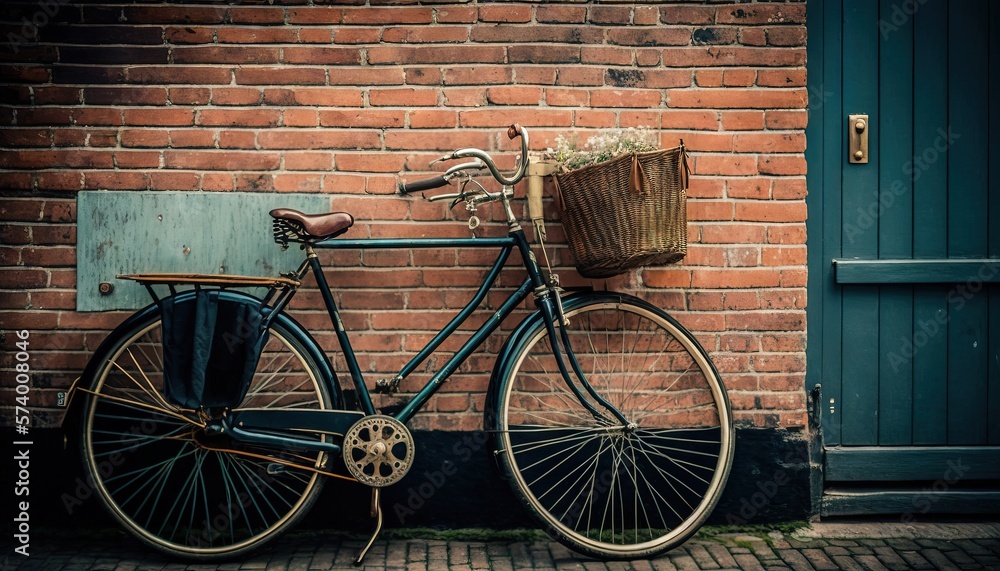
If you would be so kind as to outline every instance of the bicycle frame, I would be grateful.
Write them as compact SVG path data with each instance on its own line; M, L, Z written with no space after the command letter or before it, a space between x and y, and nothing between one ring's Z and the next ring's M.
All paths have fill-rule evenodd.
M403 380L423 363L438 347L458 329L475 310L489 292L507 261L515 246L521 254L528 277L503 303L500 307L462 346L405 405L394 417L404 423L410 420L448 378L499 326L504 319L534 291L540 294L543 290L547 291L541 272L522 230L517 229L500 238L360 239L335 239L315 244L314 248L321 249L466 248L499 248L499 254L473 297L391 380L398 382ZM311 270L315 277L340 345L356 391L359 405L365 414L377 414L369 392L321 265L315 253L310 252L299 273ZM548 295L539 295L539 306L547 321L554 320L554 309Z

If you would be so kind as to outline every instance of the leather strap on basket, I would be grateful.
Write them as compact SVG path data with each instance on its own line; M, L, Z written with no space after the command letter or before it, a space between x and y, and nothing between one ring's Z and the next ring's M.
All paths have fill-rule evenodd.
M630 172L629 185L631 192L638 194L645 194L645 172L638 158L638 154L633 152Z
M688 162L688 158L683 140L682 138L679 142L679 166L681 182L681 187L683 190L687 190L689 185L689 180L690 166Z
M553 175L552 178L554 185L555 194L554 197L560 212L565 212L565 202L564 202L558 178L557 176Z

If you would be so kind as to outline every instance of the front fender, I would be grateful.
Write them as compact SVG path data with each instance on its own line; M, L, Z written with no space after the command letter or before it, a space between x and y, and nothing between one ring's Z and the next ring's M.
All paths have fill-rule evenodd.
M92 389L94 378L103 361L120 346L126 336L143 324L155 318L160 309L156 303L152 303L131 315L108 335L94 353L80 376L71 386L67 398L67 410L61 425L66 441L76 436L78 421L83 409L84 395L79 395L80 389ZM333 408L343 408L343 397L336 374L329 360L311 334L293 318L284 313L279 313L274 318L274 322L280 323L298 345L320 368L321 381L328 385L331 395L331 404ZM249 301L260 302L259 298L241 292L225 290L221 294L222 299L233 301ZM181 301L194 296L194 291L176 293L174 297Z
M493 450L497 450L496 434L499 429L497 413L501 404L502 381L514 366L514 360L525 343L539 327L544 327L544 319L541 310L532 313L523 319L505 341L499 353L492 372L486 398L484 425L488 433ZM564 295L562 301L564 311L569 312L590 303L612 300L636 299L629 295L613 292L580 291Z

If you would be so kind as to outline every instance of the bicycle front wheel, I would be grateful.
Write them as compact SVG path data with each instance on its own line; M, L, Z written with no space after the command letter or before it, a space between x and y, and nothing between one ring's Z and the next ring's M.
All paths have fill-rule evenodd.
M115 334L115 342L100 358L94 374L83 387L85 392L81 447L84 468L96 494L115 519L141 541L171 556L205 560L231 558L258 547L286 530L305 514L317 497L325 479L315 471L327 460L323 453L246 447L204 432L205 414L170 404L164 396L160 314L157 309L145 320ZM328 409L332 398L314 359L304 350L288 327L275 320L241 408L281 408Z
M625 416L626 424L598 402L573 375L573 381L596 414L583 405L558 370L551 342L543 322L521 338L499 387L498 404L490 428L495 430L501 468L526 507L558 540L576 551L607 559L629 559L652 556L679 545L697 531L719 499L732 463L734 434L728 398L714 366L694 337L665 312L636 298L620 294L595 294L567 303L568 335L575 357L594 392Z

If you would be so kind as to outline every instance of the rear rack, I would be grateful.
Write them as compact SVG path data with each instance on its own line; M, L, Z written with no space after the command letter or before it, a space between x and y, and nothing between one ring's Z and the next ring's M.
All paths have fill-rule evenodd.
M194 286L196 291L204 287L220 288L261 287L269 288L267 294L260 300L262 308L269 307L273 315L282 310L294 294L295 290L301 285L300 281L285 276L275 277L258 277L235 275L213 274L152 273L148 274L118 274L117 278L135 281L143 285L155 303L160 306L161 298L154 289L153 285L167 285L171 296L177 293L176 285Z
M256 277L235 275L203 274L160 273L155 274L120 274L115 277L119 279L126 279L135 281L144 285L167 284L190 285L200 285L224 287L258 287L281 288L294 288L299 286L301 282L285 277Z

